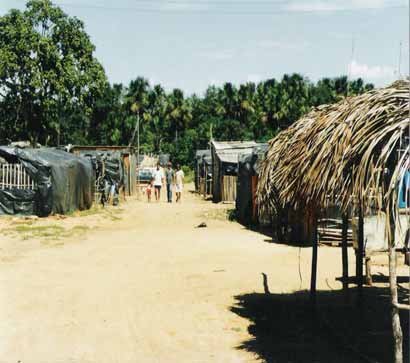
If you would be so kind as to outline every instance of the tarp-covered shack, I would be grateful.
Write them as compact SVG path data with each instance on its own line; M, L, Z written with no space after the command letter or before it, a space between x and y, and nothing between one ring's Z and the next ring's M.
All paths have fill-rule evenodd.
M195 190L200 193L200 190L201 180L205 178L206 174L204 162L204 157L211 158L211 150L197 150L195 154L195 165L194 169L195 177Z
M227 201L234 202L236 198L236 183L239 155L245 153L251 153L253 148L258 144L253 141L235 141L223 142L211 141L212 164L213 184L212 192L213 194L213 202Z
M21 149L13 147L0 147L0 173L0 214L14 215L12 214L47 216L54 213L63 214L76 210L89 209L93 204L94 186L93 168L90 160L70 154L65 151L47 148L31 149Z
M256 200L256 195L259 171L259 166L261 162L264 159L268 146L267 144L260 144L252 149L251 153L243 153L239 155L238 166L237 191L236 202L236 207L237 217L240 222L246 225L255 224L259 223Z
M78 155L86 156L94 160L94 168L98 178L99 174L103 175L103 179L107 181L111 185L115 182L118 187L123 188L126 195L134 195L136 192L136 181L137 157L134 148L125 146L96 146L70 145L66 148L72 153ZM98 170L98 163L100 168Z

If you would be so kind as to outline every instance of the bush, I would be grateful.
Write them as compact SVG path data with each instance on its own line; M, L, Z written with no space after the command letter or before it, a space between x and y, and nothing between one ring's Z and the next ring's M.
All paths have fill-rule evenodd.
M189 167L184 165L183 167L182 165L182 169L185 175L185 183L190 183L194 181L194 171Z

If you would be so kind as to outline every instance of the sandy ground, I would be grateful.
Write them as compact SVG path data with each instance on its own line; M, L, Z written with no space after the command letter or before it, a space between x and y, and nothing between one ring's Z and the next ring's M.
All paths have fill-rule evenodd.
M213 205L186 191L182 204L148 203L130 199L118 208L111 208L107 211L62 218L55 217L41 220L2 219L0 226L4 232L0 238L0 362L42 363L95 362L147 363L160 362L190 363L213 362L221 363L258 361L263 354L239 347L245 342L253 339L250 329L250 320L230 310L239 302L235 297L268 292L278 294L307 289L309 284L311 250L270 243L269 237L246 229L236 223L225 220L227 205ZM319 272L318 289L325 291L339 290L342 285L334 279L341 275L340 249L323 247L319 249ZM377 271L387 274L386 266L377 266ZM201 222L207 222L207 228L194 228ZM267 282L264 288L262 273L266 274ZM352 254L349 262L355 261Z

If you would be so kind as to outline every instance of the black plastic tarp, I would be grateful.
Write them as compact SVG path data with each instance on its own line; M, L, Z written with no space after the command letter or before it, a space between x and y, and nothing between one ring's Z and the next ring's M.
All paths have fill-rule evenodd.
M199 190L199 178L203 178L206 177L205 172L204 164L207 165L211 165L212 161L211 150L197 150L195 154L195 166L194 170L195 176L195 186L196 190Z
M98 191L104 193L104 198L107 198L113 189L114 193L114 199L118 199L119 188L124 185L128 178L124 164L122 153L119 151L114 151L89 150L81 152L82 156L90 158L92 161L95 177L98 183Z
M168 154L160 154L158 158L158 161L161 167L165 167L168 163L170 160L170 155Z
M48 148L30 149L21 149L13 147L0 147L0 156L10 163L17 163L22 164L28 174L34 182L35 186L34 190L11 189L1 190L0 195L0 214L16 214L46 216L54 213L65 214L75 210L89 209L93 203L94 185L93 169L90 159L79 157L61 150Z
M237 217L240 222L246 224L252 223L253 202L252 187L252 176L258 176L259 170L258 168L261 161L262 161L267 150L267 144L262 144L253 148L252 152L239 155L238 168L237 188L236 207Z

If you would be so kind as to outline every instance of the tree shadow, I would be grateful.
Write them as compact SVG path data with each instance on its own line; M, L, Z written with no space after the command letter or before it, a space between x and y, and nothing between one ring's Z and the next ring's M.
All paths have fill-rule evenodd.
M265 242L273 244L289 246L296 247L306 248L310 248L313 246L304 242L296 241L290 241L292 242L286 241L282 241L272 237L270 238L264 239L264 243Z
M342 291L318 291L317 296L318 308L314 311L311 307L308 291L303 291L287 294L267 294L255 293L236 296L236 303L230 310L236 314L251 321L248 330L252 338L244 342L237 348L255 353L266 363L302 363L314 362L319 363L374 362L385 363L392 362L393 345L390 322L389 293L388 289L372 287L363 289L363 299L360 307L356 304L358 295L357 289L349 289L349 302ZM402 312L401 319L404 337L405 362L409 360L409 312Z

